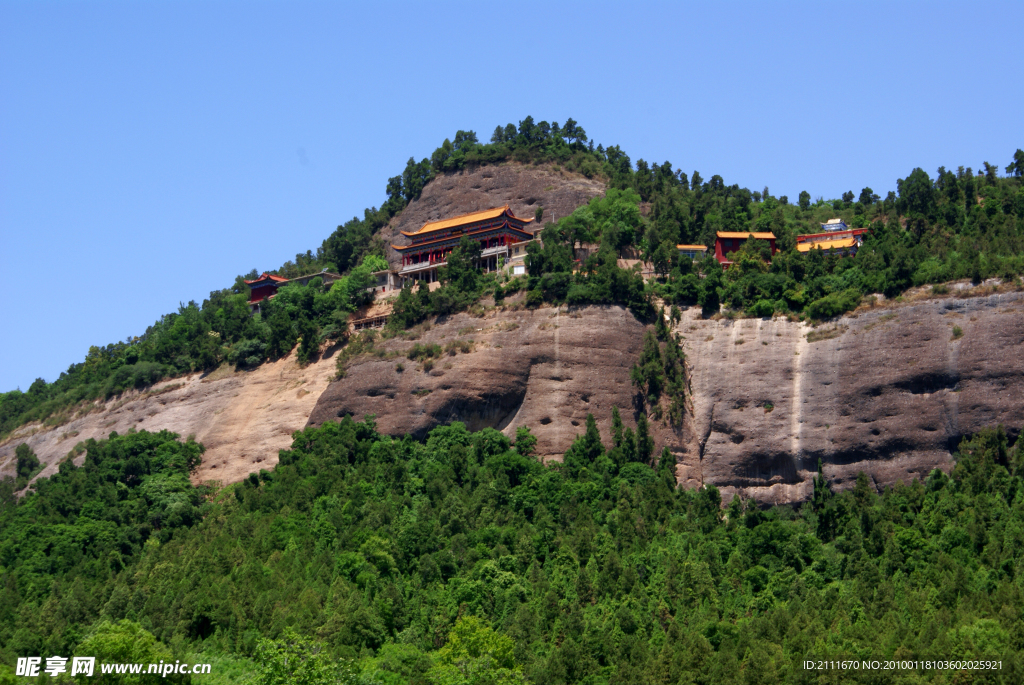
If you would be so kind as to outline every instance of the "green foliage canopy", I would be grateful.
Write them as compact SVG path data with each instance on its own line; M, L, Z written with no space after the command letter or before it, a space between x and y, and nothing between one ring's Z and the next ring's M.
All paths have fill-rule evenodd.
M544 466L492 429L472 433L459 423L435 428L425 442L379 436L372 422L345 420L298 432L275 469L254 475L207 500L184 477L198 447L157 434L118 436L90 445L86 465L42 481L37 492L0 511L0 649L5 656L67 652L96 635L115 645L134 630L143 646L161 644L253 658L258 683L368 679L386 683L532 682L558 684L600 679L610 682L805 682L799 661L811 653L856 658L994 657L1005 663L993 682L1020 682L1024 599L1019 586L1024 533L1024 458L1009 434L997 427L962 441L954 470L877 492L863 475L852 490L837 492L820 473L812 500L801 507L762 508L735 497L724 510L721 494L713 485L690 491L674 486L674 458L662 448L656 469L641 461L658 451L638 421L636 435L617 412L608 448L591 417L561 464ZM178 491L199 515L171 525L165 498ZM119 531L147 521L147 541L117 543ZM904 674L907 682L930 682L924 672ZM177 474L183 489L156 486ZM852 674L853 682L873 682L868 674ZM124 523L97 529L117 515Z

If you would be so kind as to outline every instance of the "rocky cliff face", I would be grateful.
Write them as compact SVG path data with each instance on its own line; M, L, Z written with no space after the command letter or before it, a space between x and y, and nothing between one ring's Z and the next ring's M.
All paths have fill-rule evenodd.
M509 204L514 214L524 218L533 218L538 207L544 207L543 221L565 216L594 197L604 193L605 187L602 182L546 166L524 165L510 162L497 165L484 166L438 176L426 186L419 197L408 205L380 234L385 243L406 244L410 241L399 233L418 230L424 223ZM395 254L388 254L393 266L401 265Z
M639 355L644 326L621 307L588 307L575 311L547 307L534 310L493 310L480 318L463 313L431 327L413 342L399 337L381 344L390 355L406 352L415 344L436 344L443 346L460 341L469 351L443 356L429 369L402 356L377 357L370 355L351 361L345 377L335 382L322 394L308 422L313 426L350 414L358 419L375 413L378 430L389 435L424 437L431 427L460 420L473 430L491 426L513 437L518 426L528 426L538 439L537 452L543 458L560 458L576 436L585 430L586 415L593 412L604 439L610 443L612 406L619 406L625 425L633 425L633 392L628 371ZM686 441L669 428L661 427L656 435L659 443L682 447Z
M1024 296L1020 292L967 299L949 298L868 311L815 329L781 319L701 321L693 311L679 327L690 366L693 401L692 449L684 453L683 468L723 488L727 498L735 490L768 502L798 501L809 497L819 458L828 479L839 488L852 487L859 470L867 473L878 487L927 475L935 467L950 469L952 452L963 436L1002 422L1014 434L1024 425Z
M678 328L687 355L693 411L680 431L661 425L655 432L658 451L666 444L677 457L679 481L690 486L711 482L722 488L727 502L734 492L766 502L794 502L809 498L819 458L834 487L851 488L858 472L867 472L877 488L920 477L936 468L951 469L951 453L963 436L1001 422L1014 433L1024 424L1024 294L1012 293L967 299L944 299L866 311L814 329L785 319L700 320L697 309L690 310ZM493 311L482 319L462 314L430 329L417 342L445 344L456 340L473 341L473 352L443 358L428 372L404 358L354 360L347 377L334 383L322 394L309 422L314 425L346 415L376 414L379 429L388 434L422 436L435 425L461 419L475 430L489 425L512 435L518 425L528 425L539 438L538 451L547 458L558 458L582 430L587 412L595 414L604 440L610 441L611 406L618 405L627 424L634 424L629 369L639 354L643 326L621 308L590 307L580 310ZM408 340L391 340L384 347L392 354L413 345Z

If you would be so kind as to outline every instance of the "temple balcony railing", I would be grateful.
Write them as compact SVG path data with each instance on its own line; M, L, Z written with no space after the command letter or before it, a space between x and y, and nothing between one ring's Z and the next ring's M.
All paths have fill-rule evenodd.
M398 276L411 274L436 268L446 264L445 259L432 262L419 262L421 263L407 265L398 272Z
M442 259L429 262L423 262L407 265L403 267L397 272L399 276L407 275L444 266L446 265L446 259ZM482 250L480 257L483 258L499 255L508 257L510 249L509 245L499 245Z
M481 253L481 257L486 257L503 254L507 255L509 250L509 246L505 245L501 245L488 248L484 249Z

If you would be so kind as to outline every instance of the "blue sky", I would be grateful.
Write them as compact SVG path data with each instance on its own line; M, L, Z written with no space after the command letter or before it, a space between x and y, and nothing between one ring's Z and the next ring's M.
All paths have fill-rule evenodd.
M94 345L125 339L190 299L199 301L251 269L271 269L320 243L337 225L383 200L385 183L412 156L422 158L458 129L475 129L486 140L495 126L533 116L538 120L576 119L598 143L621 145L634 160L669 161L687 171L794 198L802 190L828 198L869 185L882 196L915 167L1006 165L1024 141L1024 85L1018 61L1024 2L950 3L462 3L0 2L0 265L6 290L0 304L0 391L28 386L37 376L52 380Z

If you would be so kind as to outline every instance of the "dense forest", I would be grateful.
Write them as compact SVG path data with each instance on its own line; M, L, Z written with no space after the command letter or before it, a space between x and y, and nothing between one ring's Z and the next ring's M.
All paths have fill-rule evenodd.
M735 497L725 504L713 485L692 491L676 487L672 455L659 455L619 422L603 437L591 417L561 463L542 464L531 455L536 440L522 427L513 442L492 428L470 434L460 423L435 428L424 442L377 435L372 420L331 423L297 432L277 467L220 490L189 483L203 446L168 433L131 433L88 442L82 467L67 461L19 502L7 491L0 506L0 682L26 682L11 675L15 656L91 655L109 661L212 663L213 672L192 682L419 684L518 683L800 683L843 682L1020 683L1024 675L1024 453L999 427L962 441L953 470L876 493L862 474L854 489L835 494L819 470L811 502L765 509ZM910 669L897 674L862 671L824 674L803 669L802 661L813 657L867 659L985 658L999 660L1002 670L974 673Z
M387 180L385 202L338 227L317 249L297 256L272 272L289 278L328 270L346 275L327 288L319 278L282 288L259 316L249 316L246 280L257 277L256 269L198 304L192 301L160 319L138 337L90 349L83 362L73 364L52 383L39 378L25 391L15 390L0 394L0 437L30 420L58 426L97 398L110 398L129 388L144 388L158 380L229 363L245 369L287 354L298 344L297 357L302 364L329 342L345 343L349 315L367 302L372 271L386 267L383 244L375 235L438 175L476 165L505 163L544 164L606 181L607 194L543 230L543 248L530 247L528 278L510 279L479 275L472 263L476 247L468 242L450 260L442 289L431 293L406 290L398 299L391 332L432 316L464 309L490 296L499 306L505 297L523 290L529 307L555 301L576 305L616 303L628 306L641 320L651 320L658 297L669 306L701 306L705 315L770 316L780 314L820 320L854 309L873 292L895 297L909 287L969 278L977 284L990 277L1012 280L1024 272L1024 151L1017 150L1001 177L997 166L986 162L976 175L971 168L938 169L935 179L918 167L882 198L869 187L828 202L802 191L797 201L728 184L717 174L705 181L697 170L688 175L668 162L653 164L641 159L634 164L619 146L596 145L572 118L561 125L527 117L517 125L497 126L488 143L481 143L475 132L460 131L420 162L411 157L403 172ZM754 240L736 257L736 267L724 272L712 258L696 264L677 258L676 243L712 244L716 231L774 231L781 251L771 259ZM871 227L871 234L855 258L795 251L795 235L819 231L818 224L836 215L855 227ZM616 266L620 256L641 257L653 263L659 278L645 282L637 273Z

